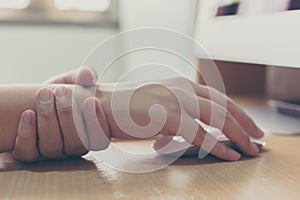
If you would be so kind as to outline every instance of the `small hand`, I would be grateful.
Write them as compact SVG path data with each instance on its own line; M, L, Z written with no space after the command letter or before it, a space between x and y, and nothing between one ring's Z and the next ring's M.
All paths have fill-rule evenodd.
M106 148L109 143L109 128L101 105L98 99L94 98L85 99L83 113L84 113L85 123L82 118L75 122L79 122L75 128L73 114L71 89L62 86L57 88L53 91L48 88L43 88L38 91L36 97L36 102L37 116L33 111L29 110L24 111L20 121L14 150L12 153L16 159L25 162L32 162L44 159L60 159L72 156L80 156L88 152L86 150L101 150ZM79 72L77 77L77 71L73 71L56 77L51 79L49 83L73 84L77 78L79 84L86 86L95 85L96 75L89 67ZM99 123L105 133L100 134L95 126ZM93 117L95 113L99 122L95 123ZM100 145L94 141L104 141ZM81 135L79 135L76 128L79 128ZM81 116L80 111L75 116ZM103 135L108 136L103 139Z
M112 137L119 138L127 138L150 137L159 133L163 135L180 135L188 142L196 146L201 147L205 139L208 139L213 146L203 150L212 154L221 159L233 161L240 159L241 155L233 149L217 141L215 137L207 132L201 125L196 123L195 118L203 122L203 123L219 129L245 154L252 156L257 154L259 150L254 144L250 142L250 136L256 138L261 138L264 134L242 110L230 99L225 95L212 88L195 83L183 78L173 78L171 79L164 79L156 81L156 84L138 83L139 82L120 83L115 89L114 85L101 85L100 89L104 94L101 100L110 126ZM153 109L149 114L149 109L154 105L161 105L165 110L159 109ZM166 120L161 128L162 115L166 114ZM190 86L192 91L188 91L184 86L187 82ZM149 125L153 125L150 130L141 128ZM130 98L127 102L127 94L133 92ZM184 128L180 129L181 121ZM197 106L201 112L197 112ZM126 114L129 108L129 116ZM195 133L192 127L196 127ZM213 117L213 124L210 123ZM180 102L177 97L181 97ZM134 125L130 120L134 120ZM129 105L125 104L129 101Z

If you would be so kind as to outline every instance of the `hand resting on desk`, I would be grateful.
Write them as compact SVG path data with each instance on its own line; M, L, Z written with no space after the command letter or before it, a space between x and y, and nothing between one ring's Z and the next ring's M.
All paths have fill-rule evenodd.
M224 126L218 127L219 123L214 125L218 128L238 147L240 151L248 155L252 156L257 154L259 150L255 145L250 142L249 136L256 138L261 138L264 134L242 110L229 98L214 89L201 85L195 83L181 77L177 78L159 80L154 84L149 84L137 82L120 83L115 90L115 84L104 84L97 87L96 98L92 98L85 94L83 95L82 99L88 99L89 103L96 105L96 109L98 120L88 120L89 115L83 110L84 114L85 127L87 138L97 138L97 134L90 130L95 127L95 123L99 123L101 127L105 130L104 133L98 133L106 136L101 138L109 143L110 137L117 138L146 138L157 134L166 135L174 135L179 134L189 142L196 146L201 146L207 133L201 125L197 125L197 133L192 137L189 129L182 130L177 134L182 119L185 126L194 125L194 119L196 118L209 125L212 115L211 108L216 109L217 113L216 117L221 120L224 117ZM81 147L89 145L88 142L95 141L96 150L104 149L107 145L97 147L98 142L103 144L103 142L96 139L88 140L87 144L82 144L78 141L79 137L75 135L76 131L72 123L73 118L69 114L64 121L70 123L65 129L60 126L60 133L63 137L64 150L67 144L77 144L79 151L73 155L85 154L86 150ZM154 125L160 126L160 121L154 119L161 119L161 111L149 113L150 106L158 104L163 106L166 116L166 120L162 127L151 127L154 131L158 128L161 128L155 133L148 131L131 134L128 131L136 132L133 126L128 126L125 131L120 126L124 126L130 122L126 113L129 108L130 114L130 118L134 121L135 125L142 127L148 126L153 121ZM221 159L232 161L239 160L241 156L238 152L217 141L210 153ZM188 81L196 95L197 105L201 111L201 115L199 117L192 101L194 94L188 92L182 88L183 83ZM50 139L54 135L48 135L46 140L38 142L38 148L40 152L42 147L48 145L48 151L51 151ZM27 130L31 130L31 142L28 136L27 141L35 145L36 139L34 125L32 122L30 129L27 125ZM17 138L15 153L20 158L23 151L19 151L16 149L24 149L26 145L22 145L21 139ZM126 97L127 93L134 90L127 107L122 98L113 99L114 94L118 97ZM60 124L62 118L59 117L62 113L59 112L58 103L56 106L58 117ZM179 104L177 96L182 96L183 101ZM39 135L43 132L43 128L38 126ZM19 135L25 129L20 126ZM33 147L31 152L37 152L37 148ZM50 158L57 157L56 156L44 156ZM226 108L221 102L226 102ZM37 116L43 115L38 111ZM215 98L211 100L211 93ZM70 128L74 132L66 131ZM119 116L117 120L113 116ZM58 154L59 156L64 157L64 155ZM94 133L94 137L89 135ZM26 153L30 154L29 149ZM169 87L167 88L163 87L162 85ZM112 100L114 107L112 107ZM87 150L94 150L92 148Z

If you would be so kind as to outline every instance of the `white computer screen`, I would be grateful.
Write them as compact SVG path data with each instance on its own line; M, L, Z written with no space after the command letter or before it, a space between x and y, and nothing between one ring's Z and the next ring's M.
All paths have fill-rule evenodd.
M232 61L280 66L296 67L300 67L300 0L199 0L197 21L196 23L195 38L205 49L212 58L218 60ZM200 58L205 56L198 53Z

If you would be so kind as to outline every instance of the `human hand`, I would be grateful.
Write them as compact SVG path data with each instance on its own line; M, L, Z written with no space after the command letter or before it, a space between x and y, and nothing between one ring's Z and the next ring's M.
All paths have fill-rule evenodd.
M53 91L48 88L43 88L38 91L36 97L36 106L37 114L31 110L24 111L20 121L14 150L12 154L15 159L25 162L32 162L44 159L60 159L72 156L80 156L88 152L86 150L100 150L104 149L108 146L109 142L106 137L103 139L103 134L95 131L98 121L105 134L109 139L109 128L99 100L95 98L88 98L84 101L83 114L84 112L85 124L82 118L77 121L80 128L81 135L79 136L74 123L73 115L74 109L72 109L72 89L63 86L59 86ZM77 79L79 84L86 86L94 85L97 79L97 75L88 67L81 71L75 70L70 72L53 78L46 82L52 84L74 84ZM97 117L97 123L92 117L94 113ZM100 144L93 141L103 140L104 143ZM81 116L80 112L76 116Z
M222 143L218 142L212 135L207 133L203 127L194 120L198 119L206 124L219 129L237 146L240 151L247 155L254 156L260 151L250 140L249 136L256 138L261 138L264 134L254 123L233 101L223 94L212 88L194 83L183 78L173 78L156 81L157 84L149 84L133 82L131 83L119 83L119 87L113 88L117 85L102 85L98 87L102 97L100 99L107 117L110 127L112 137L119 138L144 138L153 136L159 133L163 135L179 135L185 138L185 140L194 145L201 147L206 136L210 140L215 144L212 148L207 150L218 158L231 161L239 160L241 156L238 152ZM164 113L159 110L151 110L152 105L162 105L167 116L165 123L160 127L161 123L161 117ZM186 91L183 85L187 82L191 85L193 92ZM134 90L128 105L126 104L127 94ZM189 128L197 126L197 131L194 135ZM141 131L138 126L143 127L147 126L151 129L157 132L145 129ZM180 130L181 119L185 126L185 130ZM216 118L214 124L210 124L211 117ZM177 96L181 97L181 103L178 102ZM201 111L201 116L197 110L197 106ZM139 131L134 130L137 125ZM136 123L132 125L131 119ZM193 99L196 99L196 106ZM129 111L130 115L125 114ZM214 113L211 112L213 107ZM224 123L218 123L223 121L224 118ZM157 128L161 128L158 132ZM150 124L155 126L148 126ZM140 86L137 90L137 86Z

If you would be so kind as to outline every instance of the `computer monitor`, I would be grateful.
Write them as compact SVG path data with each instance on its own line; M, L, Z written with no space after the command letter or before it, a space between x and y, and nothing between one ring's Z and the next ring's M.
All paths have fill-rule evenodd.
M199 4L196 28L195 33L195 38L206 50L211 57L216 60L231 61L260 64L276 66L296 67L300 67L300 0L199 0ZM206 58L201 55L197 56L201 58Z
M300 0L199 0L198 13L196 23L195 38L203 47L207 51L208 59L236 62L268 65L275 66L300 68ZM248 113L265 132L274 133L286 133L291 134L300 132L299 116L300 110L300 105L288 104L285 102L273 102L271 104L279 107L255 107L246 109ZM288 113L296 113L297 117L290 115L280 115L278 111ZM197 57L206 59L207 57L196 51Z

